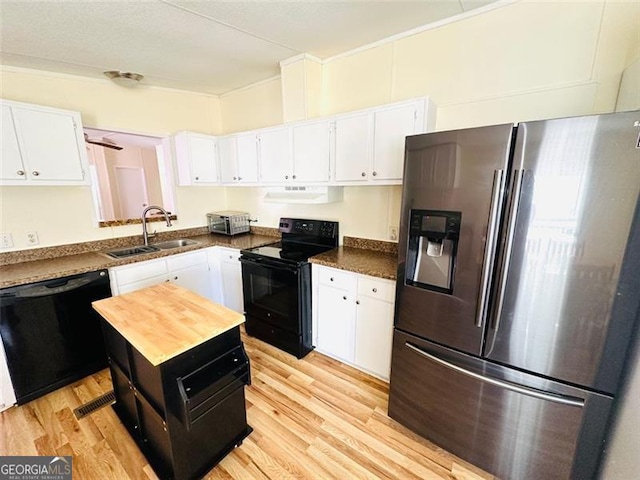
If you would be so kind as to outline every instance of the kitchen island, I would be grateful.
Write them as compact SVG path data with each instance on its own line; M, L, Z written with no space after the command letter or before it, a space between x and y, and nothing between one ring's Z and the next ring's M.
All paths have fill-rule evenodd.
M239 325L244 322L244 315L212 302L188 290L171 283L164 283L130 293L94 302L93 307L104 319L103 328L116 400L114 410L146 457L161 478L190 479L202 476L253 431L246 421L244 386L250 383L250 365L240 338Z

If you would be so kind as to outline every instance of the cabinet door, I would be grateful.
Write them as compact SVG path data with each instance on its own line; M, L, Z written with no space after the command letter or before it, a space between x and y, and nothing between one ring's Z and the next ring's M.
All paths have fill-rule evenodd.
M300 183L328 182L330 178L330 140L329 133L330 122L327 120L316 122L292 126L293 158L294 167L292 179Z
M1 156L0 167L0 171L1 179L21 180L26 180L26 172L23 164L11 109L8 105L0 104L2 117L1 118L1 148L0 152Z
M84 183L85 175L85 167L87 163L85 146L82 140L80 116L73 112L49 110L17 106L11 106L18 138L28 178L33 182L52 183Z
M369 169L371 157L372 132L371 121L371 113L353 115L337 118L335 124L335 178L336 182L347 181L367 181L369 177Z
M207 136L190 134L189 143L192 170L191 175L193 183L214 183L218 182L218 175L216 161L216 138Z
M287 127L260 132L258 138L260 170L260 178L261 182L270 183L288 183L291 179L292 175L291 166L291 152L290 129Z
M170 281L201 295L208 299L212 299L212 291L209 273L207 254L204 250L198 250L196 251L183 253L166 257L167 266L169 273L169 277Z
M216 138L212 136L185 131L179 133L174 136L177 174L178 185L210 184L218 182L217 149L217 143Z
M393 331L393 304L386 301L360 295L357 302L355 336L355 353L354 364L388 381L390 369Z
M257 138L255 132L250 134L236 135L237 155L237 181L240 183L258 183L258 149Z
M405 141L405 137L416 133L418 122L418 106L410 104L376 111L374 117L374 139L372 180L401 180L403 175Z
M210 280L209 271L207 263L195 265L189 267L170 271L170 281L176 284L194 292L213 301L213 294Z
M115 295L126 293L167 281L167 265L165 259L153 259L129 265L126 265L110 269L110 276L112 293Z
M223 248L220 252L220 265L222 280L223 302L224 305L240 313L244 313L244 308L241 265L239 261L240 252L238 250Z
M224 304L223 300L222 281L221 264L219 256L219 247L207 248L207 260L209 272L209 281L211 286L212 292L211 300L220 304Z
M233 137L224 137L218 139L218 151L220 167L220 178L222 183L236 183L238 175L237 168L237 152L236 137L232 136Z
M118 294L120 295L165 282L169 281L169 280L166 274L156 276L144 278L130 283L124 284L118 286Z
M352 290L339 289L326 285L319 285L317 290L318 312L317 326L318 330L317 337L317 347L318 351L348 362L354 362L354 331L355 299Z

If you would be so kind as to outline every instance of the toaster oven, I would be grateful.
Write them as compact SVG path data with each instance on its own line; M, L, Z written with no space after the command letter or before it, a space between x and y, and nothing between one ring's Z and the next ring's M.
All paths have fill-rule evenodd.
M209 232L226 235L233 235L250 232L250 227L249 214L245 212L233 211L223 211L219 212L213 212L206 214Z

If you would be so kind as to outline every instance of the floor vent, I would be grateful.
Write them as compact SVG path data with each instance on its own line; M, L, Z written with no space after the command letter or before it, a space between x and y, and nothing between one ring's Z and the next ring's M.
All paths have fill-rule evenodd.
M77 420L85 417L101 408L115 403L115 395L113 391L107 393L100 396L95 399L88 402L73 410Z

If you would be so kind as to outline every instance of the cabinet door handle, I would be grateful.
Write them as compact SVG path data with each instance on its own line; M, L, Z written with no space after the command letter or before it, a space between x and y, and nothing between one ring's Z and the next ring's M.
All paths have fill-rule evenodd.
M296 179L296 175L294 175L293 174L292 179Z
M178 278L178 276L176 276L175 275L174 280L177 280Z
M285 179L288 179L290 177L287 175L285 175Z
M343 296L343 300L347 300L347 297L345 296Z
M237 180L237 177L234 176L233 179L234 181Z
M366 177L366 173L364 172L362 172L361 175L362 177Z
M33 176L38 176L41 174L37 171L34 171L32 172Z
M165 282L170 282L170 279L166 279Z
M243 177L238 177L238 180L241 180L242 178Z
M332 277L330 277L330 281L333 282L334 280L334 278Z
M377 293L377 288L373 287L375 288L372 289L373 293Z
M358 300L356 300L356 304L359 305L360 303L360 301Z
M377 172L375 171L373 171L372 174L373 176L377 176Z
M24 174L26 173L22 170L17 170L17 175L22 176L26 175Z
M196 182L198 179L199 181L199 177L195 177Z

